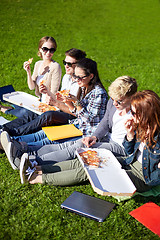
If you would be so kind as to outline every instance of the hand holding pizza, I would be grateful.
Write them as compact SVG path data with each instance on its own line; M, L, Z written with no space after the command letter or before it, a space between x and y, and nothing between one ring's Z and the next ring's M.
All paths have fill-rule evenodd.
M31 72L30 65L32 62L33 58L29 59L29 60L24 62L23 67L26 72Z

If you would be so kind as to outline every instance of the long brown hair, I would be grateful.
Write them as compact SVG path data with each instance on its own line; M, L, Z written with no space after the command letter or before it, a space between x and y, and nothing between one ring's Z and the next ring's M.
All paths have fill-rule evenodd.
M160 134L160 98L156 93L151 90L143 90L145 91L140 91L134 94L131 99L131 105L135 108L136 112L136 116L139 122L138 121L138 126L136 131L137 133L137 138L141 141L147 140L146 139L146 134L148 130L147 138L148 146L151 146L154 142L156 145L156 143L158 139L155 139L155 136Z
M84 71L85 75L89 76L92 72L93 76L93 77L89 83L89 85L87 93L85 95L89 93L90 91L94 89L96 85L98 85L103 88L104 88L104 87L99 77L97 66L97 63L91 59L87 58L84 58L82 59L76 63L76 67L80 68ZM80 87L77 95L78 100L82 92L82 90Z

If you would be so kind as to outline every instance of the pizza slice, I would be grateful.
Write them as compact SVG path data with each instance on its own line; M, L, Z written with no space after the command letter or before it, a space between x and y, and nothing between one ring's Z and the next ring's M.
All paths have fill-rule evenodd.
M33 60L33 58L30 58L28 61L29 64L31 64Z

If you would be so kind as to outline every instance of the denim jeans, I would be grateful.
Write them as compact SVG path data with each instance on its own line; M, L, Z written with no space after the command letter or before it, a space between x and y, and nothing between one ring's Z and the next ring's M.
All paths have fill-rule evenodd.
M6 110L5 113L6 114L11 114L19 118L20 117L22 117L27 114L30 114L31 111L27 109L20 106L15 105L11 105L13 106L13 109Z
M69 138L62 139L54 141L49 140L44 131L42 130L39 131L35 133L21 136L16 136L12 138L20 142L26 142L28 146L28 151L31 151L40 149L42 146L52 144L61 144L61 143L70 141L79 139L79 137Z
M6 131L12 136L18 136L25 135L30 133L34 133L42 129L40 128L42 127L54 125L57 125L68 124L68 121L75 118L75 117L67 113L66 113L59 111L47 111L41 115L37 115L36 113L31 112L24 115L23 117L19 118L16 119L8 123L3 125L2 129Z

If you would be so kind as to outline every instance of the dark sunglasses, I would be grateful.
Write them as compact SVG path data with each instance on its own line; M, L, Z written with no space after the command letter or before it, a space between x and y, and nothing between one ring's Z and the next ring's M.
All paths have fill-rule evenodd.
M54 48L50 48L50 49L46 47L43 47L41 48L43 52L47 53L48 51L52 54L57 50Z
M66 64L70 67L72 67L72 65L78 63L76 62L73 63L67 62L64 60L63 59L63 64L66 65Z
M90 75L86 75L82 77L78 76L77 77L74 73L73 75L73 78L77 81L82 81L84 78L89 76Z
M130 109L132 116L135 116L136 114L136 112L135 112L131 109Z
M112 100L117 102L119 106L120 105L121 105L123 101L124 100L115 100L112 98L111 97Z

